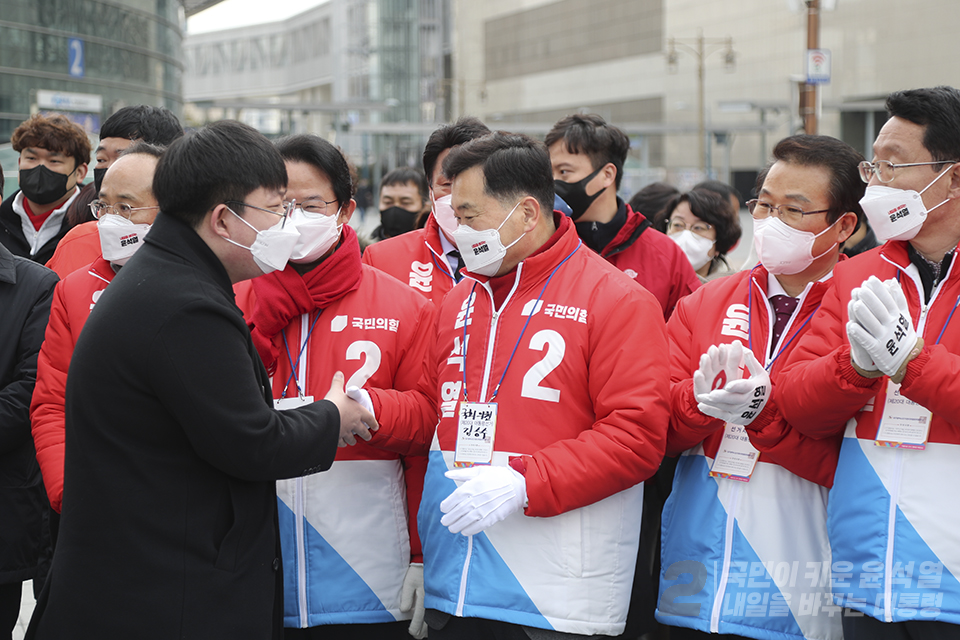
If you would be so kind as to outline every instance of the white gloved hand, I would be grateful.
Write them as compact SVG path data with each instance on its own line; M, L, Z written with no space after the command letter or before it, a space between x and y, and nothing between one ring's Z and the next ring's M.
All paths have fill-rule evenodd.
M703 413L734 424L749 425L763 409L772 394L773 387L768 373L750 350L742 350L745 365L750 374L748 378L729 381L725 386L697 396L699 410Z
M375 413L370 394L367 390L354 386L347 387L345 392L347 396L358 403L362 407L373 414Z
M454 469L446 472L445 476L458 482L464 482L453 493L441 502L440 509L445 514L441 519L441 524L447 527L453 533L461 533L467 536L474 535L501 521L513 513L523 508L527 500L524 476L508 466L495 466L478 465L470 467Z
M693 377L694 393L696 397L708 393L714 389L722 388L730 381L741 378L740 369L744 350L742 345L738 340L733 343L709 346L708 351L701 356L698 370L694 372Z
M875 276L870 276L857 291L857 299L851 301L848 313L852 310L856 321L848 324L847 331L851 344L857 342L874 362L878 370L891 377L895 377L907 363L914 348L919 341L914 329L905 297L899 284L894 278L883 283Z
M870 355L860 341L851 334L851 327L859 324L859 317L856 303L860 301L860 288L856 288L851 291L851 299L848 305L848 321L846 328L848 339L851 349L851 359L856 368L859 369L858 373L867 377L874 377L874 375L880 375L877 367Z
M425 593L423 567L423 563L411 563L406 572L402 585L400 607L401 612L412 612L412 616L408 630L411 636L420 640L427 637L428 628L424 620L425 605L424 600Z

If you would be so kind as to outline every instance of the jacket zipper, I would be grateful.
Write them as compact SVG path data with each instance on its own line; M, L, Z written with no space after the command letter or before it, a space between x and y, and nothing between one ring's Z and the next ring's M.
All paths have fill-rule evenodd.
M738 482L732 487L731 494L730 510L727 515L725 527L725 535L721 574L719 579L711 614L710 633L719 633L718 629L721 614L722 604L729 576L729 571L731 560L735 518L739 505L741 490L743 490Z
M298 602L301 628L308 628L306 562L305 539L305 504L303 488L303 477L298 477L295 482L295 528L297 549L298 583ZM307 351L307 340L309 333L309 313L303 313L301 317L300 345L301 349L299 364L299 370L295 381L298 395L305 395Z
M480 283L490 296L492 313L490 331L486 351L481 391L477 401L482 402L487 395L489 387L489 380L492 364L493 352L499 319L501 312L497 310L492 291L487 283ZM457 617L462 617L465 600L465 593L470 562L471 561L474 536L470 535L468 539L468 545L461 576L456 613ZM518 265L514 284L500 309L505 309L518 287L520 280L523 266L522 262Z

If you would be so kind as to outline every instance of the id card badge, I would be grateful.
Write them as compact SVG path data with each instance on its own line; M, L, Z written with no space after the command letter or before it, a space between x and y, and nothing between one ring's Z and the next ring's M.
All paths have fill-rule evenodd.
M743 426L730 423L725 423L723 437L710 472L710 476L745 482L749 482L760 454L758 450L752 446L747 433Z
M458 407L458 427L454 463L454 467L469 467L475 465L489 465L492 461L496 428L497 410L497 403L478 403L462 401Z
M279 398L274 400L274 409L281 411L293 409L315 402L313 396L297 396L289 398Z
M931 411L901 395L899 384L888 381L883 411L875 442L876 446L920 450L924 450L927 442L932 415Z

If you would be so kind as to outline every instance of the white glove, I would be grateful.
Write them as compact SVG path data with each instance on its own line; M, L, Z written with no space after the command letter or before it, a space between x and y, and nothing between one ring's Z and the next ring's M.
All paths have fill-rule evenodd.
M347 396L358 403L362 407L371 413L375 413L370 394L367 390L355 386L351 386L346 388L345 392Z
M882 282L875 276L870 276L857 291L858 299L851 304L857 321L846 328L851 343L857 342L875 363L877 369L888 376L895 377L905 365L918 341L912 322L906 300L899 283L894 279Z
M851 327L860 324L856 302L860 301L860 288L856 288L851 291L851 299L848 305L848 314L849 318L846 329L851 349L851 359L853 363L864 374L871 376L876 373L879 375L877 367L870 355L861 343L851 335Z
M728 382L725 386L697 396L699 410L703 413L734 424L749 425L763 409L772 393L773 387L768 373L750 350L743 350L744 362L750 375L744 379L738 379Z
M524 476L508 466L494 466L478 465L470 467L454 469L446 472L446 477L463 483L449 496L441 502L440 509L445 514L441 519L441 524L447 527L453 533L461 533L466 536L475 535L523 508L527 500Z
M709 346L708 351L701 356L698 369L693 376L694 392L695 396L709 393L712 389L722 388L729 382L741 378L740 369L742 365L743 346L738 340L733 343Z
M420 640L427 637L428 628L424 620L424 614L425 610L424 601L425 596L423 567L423 563L411 563L406 572L402 586L400 606L400 612L412 612L412 617L408 630L411 636Z

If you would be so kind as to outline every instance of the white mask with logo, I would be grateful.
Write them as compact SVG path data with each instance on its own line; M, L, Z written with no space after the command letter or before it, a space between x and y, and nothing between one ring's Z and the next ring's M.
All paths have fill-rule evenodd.
M292 224L300 234L289 260L295 263L308 264L321 258L336 242L340 236L342 225L337 224L341 209L334 215L306 212L300 208L295 208L292 213L288 225Z
M499 231L520 204L519 201L497 228L478 231L466 225L459 225L457 229L452 235L463 260L467 271L476 274L491 277L497 273L508 249L517 243L526 233L522 234L509 245L504 246Z
M142 246L144 238L152 226L148 224L136 224L121 215L113 214L104 214L98 219L97 224L103 258L116 266L123 266L136 251Z
M435 219L440 227L451 238L458 228L458 223L456 219L452 205L452 193L437 199L433 199L433 214Z
M920 196L955 165L950 164L919 193L914 190L906 190L880 185L867 186L864 196L859 202L879 242L883 243L889 240L908 241L914 238L919 232L929 212L947 202L947 199L927 210Z
M813 256L812 251L816 239L834 227L841 218L819 233L798 230L788 225L777 217L770 216L766 218L754 220L754 244L761 263L768 272L774 274L792 275L802 272L816 260L830 252L838 243L834 244L818 256Z
M253 244L247 247L229 238L224 238L229 242L250 251L256 264L264 274L283 269L290 258L299 237L299 232L291 225L283 226L283 219L264 231L260 231L228 207L228 210L242 222L256 232L257 236Z
M686 230L668 236L683 250L695 271L707 264L711 260L710 251L714 246L716 242L697 234L687 228Z

